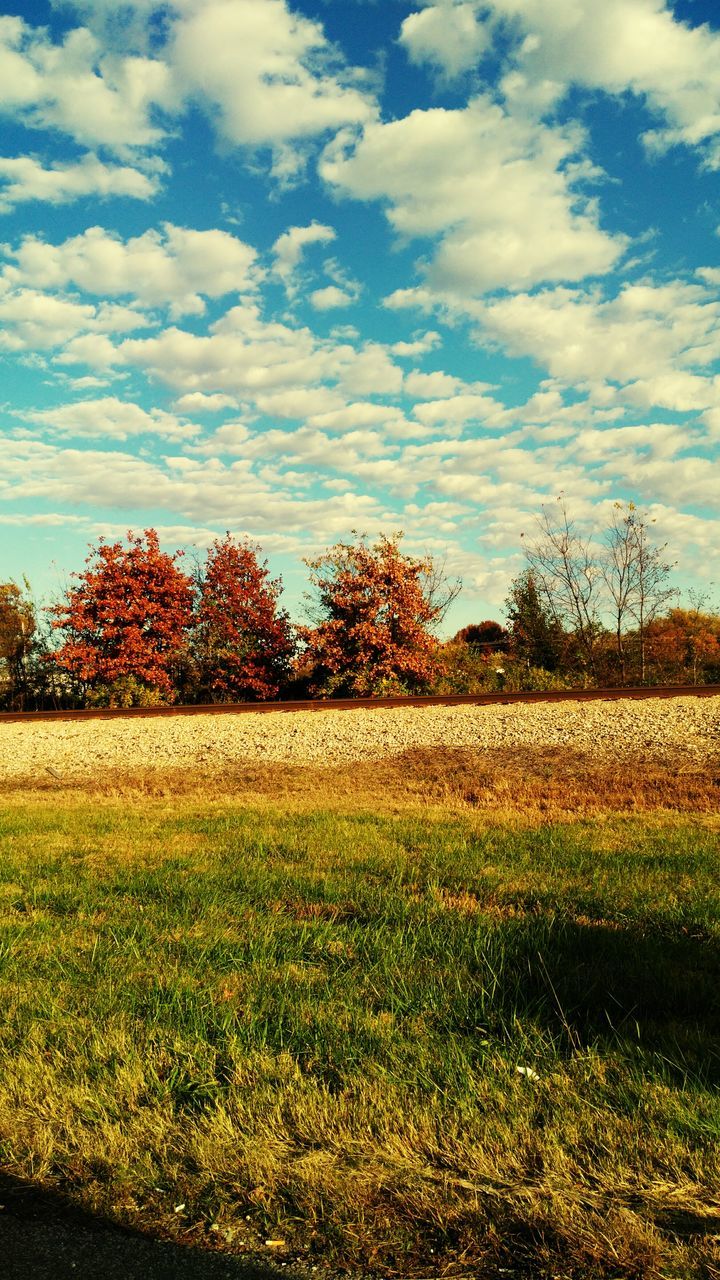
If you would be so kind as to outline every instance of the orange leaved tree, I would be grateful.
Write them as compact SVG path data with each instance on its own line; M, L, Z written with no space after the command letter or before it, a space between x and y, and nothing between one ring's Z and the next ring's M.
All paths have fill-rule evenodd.
M76 678L86 692L112 702L130 702L156 698L173 700L174 678L185 651L192 610L193 590L190 578L175 563L182 552L171 555L161 552L157 532L149 528L143 535L127 534L127 547L120 542L110 544L101 539L97 547L91 547L84 573L73 575L78 584L70 588L65 601L53 607L53 624L64 640L52 656L56 664Z
M401 533L382 536L371 546L365 537L357 537L354 542L339 542L317 558L307 561L314 593L310 612L316 626L301 631L307 647L302 662L311 672L312 691L331 695L364 696L385 692L421 690L429 685L438 670L437 643L431 631L459 590L459 584L448 584L430 557L414 558L400 551Z
M696 683L715 682L720 674L720 615L701 611L699 605L690 609L674 607L664 616L653 619L647 629L648 663L657 679Z
M280 579L270 579L267 564L258 562L258 547L234 540L228 532L224 539L215 541L209 549L206 564L199 574L199 594L194 631L194 643L200 694L218 701L239 700L263 700L275 698L288 677L294 642L289 617L277 604L283 586Z
M31 601L14 582L0 583L0 705L23 707L28 691L27 665L36 629L35 611Z

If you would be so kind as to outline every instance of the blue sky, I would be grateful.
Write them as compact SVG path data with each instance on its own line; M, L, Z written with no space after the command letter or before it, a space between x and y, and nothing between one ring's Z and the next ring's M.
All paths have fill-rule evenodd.
M438 555L465 583L448 628L500 613L509 581L522 568L521 541L542 505L562 493L583 528L601 530L617 500L647 507L678 568L678 584L704 590L717 579L720 514L720 14L711 0L447 0L410 4L393 0L194 0L47 4L5 4L0 15L0 450L0 579L27 574L39 595L48 596L83 562L88 542L153 525L167 548L202 548L226 530L259 541L297 614L306 582L302 559L357 531L404 531L408 550Z

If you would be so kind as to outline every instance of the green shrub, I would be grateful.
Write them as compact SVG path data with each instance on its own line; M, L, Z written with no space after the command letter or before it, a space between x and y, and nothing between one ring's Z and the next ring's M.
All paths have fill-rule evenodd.
M111 683L99 685L87 692L86 705L90 707L128 708L135 707L150 707L163 705L168 701L156 687L147 685L133 675L127 675L119 678Z
M543 667L530 666L525 662L502 654L486 655L471 645L461 642L451 641L441 647L442 673L433 685L432 692L439 694L480 694L488 692L559 691L586 687L586 679L583 675L547 671Z

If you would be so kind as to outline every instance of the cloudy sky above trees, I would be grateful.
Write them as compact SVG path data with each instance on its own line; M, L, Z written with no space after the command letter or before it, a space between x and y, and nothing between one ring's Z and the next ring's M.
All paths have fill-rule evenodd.
M205 546L225 530L257 540L286 580L290 605L303 594L302 559L350 532L405 529L407 550L441 554L466 583L453 622L497 612L535 513L561 491L580 520L603 524L614 501L632 499L649 508L687 579L701 586L718 574L720 395L720 15L712 0L447 0L410 4L394 0L189 0L47 4L4 3L0 20L0 358L2 362L0 516L3 578L27 573L41 592L82 563L88 541L154 525L166 548Z

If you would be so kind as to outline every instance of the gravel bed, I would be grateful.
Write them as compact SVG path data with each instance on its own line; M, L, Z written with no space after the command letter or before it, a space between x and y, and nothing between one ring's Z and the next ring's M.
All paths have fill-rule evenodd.
M643 701L602 701L442 707L343 710L222 716L208 715L79 722L31 722L0 725L0 779L58 776L67 780L95 776L104 771L178 767L220 770L229 763L285 762L332 765L349 761L389 758L411 748L459 748L489 751L499 748L560 748L613 760L631 757L666 759L684 757L689 763L720 755L720 697L689 697Z

